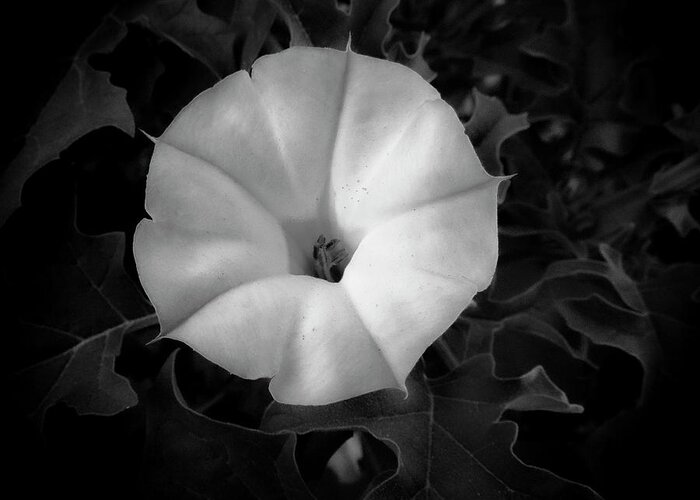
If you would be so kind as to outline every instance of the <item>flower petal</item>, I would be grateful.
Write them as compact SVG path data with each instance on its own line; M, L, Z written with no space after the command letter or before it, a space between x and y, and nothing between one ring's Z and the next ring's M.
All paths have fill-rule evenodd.
M498 180L493 179L488 182L467 190L410 210L373 229L362 241L345 271L341 282L366 328L372 335L395 374L403 381L426 348L452 324L478 291L488 286L497 261L496 214L496 197Z
M163 332L167 332L180 322L219 294L243 283L266 276L302 272L297 258L290 258L290 247L278 222L253 198L232 179L211 164L187 154L161 141L156 147L149 170L147 193L147 207L154 221L143 220L138 226L134 238L134 253L142 283L158 314Z
M315 205L294 214L293 231L300 241L309 242L321 233L331 234L336 232L332 222L335 213L330 208L328 184L333 171L344 171L379 155L395 133L396 122L402 122L425 100L438 98L439 94L416 73L400 65L346 51L315 48L292 48L281 53L259 59L252 68L252 80L271 118L288 169L294 173L296 185ZM396 92L396 83L401 81L401 92Z
M247 378L274 377L269 388L277 401L293 404L327 404L386 387L403 387L403 380L398 382L374 341L352 308L342 287L309 276L286 276L268 278L243 285L223 294L190 317L168 336L188 344L205 357L235 374Z
M403 66L351 53L319 48L294 48L256 61L251 76L239 71L194 99L178 116L157 143L148 179L147 207L154 221L142 221L136 231L134 249L141 279L156 308L165 334L187 343L209 359L243 378L274 377L269 388L278 401L296 404L326 404L387 387L404 388L406 376L427 346L448 328L473 297L491 281L497 257L496 193L499 180L485 173L455 113L421 77ZM352 257L340 284L300 275L309 272L311 248L319 234L343 240Z
M251 78L243 70L231 75L200 95L179 114L160 140L219 167L226 172L270 210L295 237L300 244L309 241L319 234L334 232L328 219L336 214L329 209L328 184L331 171L339 173L333 180L335 192L361 166L377 165L402 133L402 124L411 121L418 107L427 100L439 99L439 94L416 73L400 65L352 53L320 48L292 48L281 53L261 58L253 65ZM396 91L396 83L401 82L401 92Z
M464 128L453 109L442 100L430 100L424 102L396 125L395 137L384 143L383 148L364 162L357 162L333 173L334 200L333 205L338 231L353 250L362 238L370 229L391 217L426 203L466 191L471 188L494 180L482 167L475 151L464 132ZM363 136L364 132L360 129L356 135Z
M198 96L180 112L158 141L172 146L221 169L276 215L300 211L300 204L307 204L306 197L296 189L296 173L288 170L282 154L276 132L270 116L248 74L244 71L239 71L221 81Z

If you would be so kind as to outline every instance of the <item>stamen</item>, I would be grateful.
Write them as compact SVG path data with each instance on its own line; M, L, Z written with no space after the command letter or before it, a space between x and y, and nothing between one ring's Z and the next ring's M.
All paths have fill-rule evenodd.
M339 239L333 239L326 243L325 235L320 235L314 245L312 254L314 259L314 270L316 277L335 283L341 281L344 270L349 260L349 256Z

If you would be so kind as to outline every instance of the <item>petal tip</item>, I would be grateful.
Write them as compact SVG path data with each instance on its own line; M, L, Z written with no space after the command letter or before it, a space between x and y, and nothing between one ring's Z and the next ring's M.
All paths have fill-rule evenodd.
M575 414L579 414L584 413L585 409L584 406L577 404L570 404L569 407L569 412Z
M166 334L161 331L161 332L157 334L154 338L146 343L146 346L150 346L163 339L166 337Z
M156 144L158 140L156 137L152 136L142 129L140 127L139 130L148 140L154 144Z
M408 400L409 396L409 392L405 382L400 386L398 386L392 387L392 389L400 391L403 395L403 401L404 401Z

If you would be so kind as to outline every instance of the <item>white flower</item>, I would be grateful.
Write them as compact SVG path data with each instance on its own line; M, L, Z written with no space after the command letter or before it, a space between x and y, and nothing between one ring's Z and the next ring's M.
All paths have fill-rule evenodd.
M387 387L405 388L405 379L425 349L449 327L476 294L490 284L497 259L497 179L484 171L455 113L419 75L401 65L352 53L320 48L294 48L257 60L250 74L239 70L193 100L156 142L147 182L146 205L153 220L142 220L135 233L134 250L140 278L156 309L164 335L182 341L213 362L244 378L273 377L269 389L276 400L291 404L327 404ZM314 276L313 248L320 236L339 240L350 257L341 280L336 284Z

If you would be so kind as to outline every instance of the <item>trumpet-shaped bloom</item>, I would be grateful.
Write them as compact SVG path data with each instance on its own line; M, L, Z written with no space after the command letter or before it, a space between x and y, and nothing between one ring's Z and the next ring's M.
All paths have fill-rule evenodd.
M417 73L397 64L344 51L319 48L293 48L257 60L250 74L240 70L199 95L183 109L156 143L147 182L146 207L153 220L142 220L135 233L134 250L140 278L157 311L163 335L183 341L205 357L233 373L244 378L272 377L269 390L277 401L292 404L326 404L387 387L404 389L407 376L426 348L450 326L476 293L490 284L497 260L496 198L499 179L485 173L455 113ZM340 240L343 249L324 243L345 261L343 277L337 283L315 277L322 237Z

